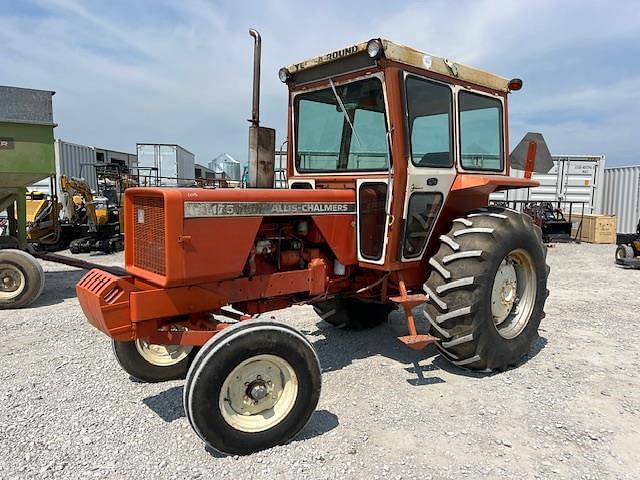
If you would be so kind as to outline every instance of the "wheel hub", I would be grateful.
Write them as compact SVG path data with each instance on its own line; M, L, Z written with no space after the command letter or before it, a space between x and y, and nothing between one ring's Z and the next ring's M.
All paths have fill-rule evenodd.
M7 292L14 292L20 287L21 283L21 276L19 271L12 269L7 268L0 270L0 290Z
M239 430L249 432L256 432L263 431L280 422L292 409L296 399L298 387L297 378L291 365L283 359L274 355L258 355L242 362L228 375L221 390L220 407L224 418L230 425Z
M256 381L251 383L248 389L248 394L250 398L257 402L261 401L268 395L269 391L266 383L261 380Z
M536 273L530 256L525 250L517 249L508 254L502 261L495 275L491 297L491 313L498 333L505 338L512 339L518 336L524 329L528 323L534 307L536 298Z
M10 265L2 265L0 268L0 299L4 300L8 300L16 298L23 292L26 287L26 280L24 274L17 268Z
M495 277L492 293L492 312L495 324L498 325L505 321L517 300L517 290L518 284L516 271L512 260L505 258L502 262Z

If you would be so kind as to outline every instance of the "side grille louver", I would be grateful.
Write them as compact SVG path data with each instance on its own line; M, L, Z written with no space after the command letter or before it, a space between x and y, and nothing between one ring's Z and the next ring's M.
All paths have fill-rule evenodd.
M144 269L159 275L166 275L165 257L164 202L163 197L150 197L140 196L133 199L133 216L134 226L133 230L134 238L133 245L134 249L133 260L134 266Z

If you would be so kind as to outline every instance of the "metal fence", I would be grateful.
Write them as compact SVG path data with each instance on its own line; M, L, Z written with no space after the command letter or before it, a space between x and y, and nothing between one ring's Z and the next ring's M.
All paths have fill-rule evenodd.
M590 213L590 203L586 201L563 201L563 200L552 202L539 202L528 200L490 200L490 204L504 207L521 212L528 205L534 203L549 203L562 212L564 219L572 223L572 241L579 241L582 230L585 213Z

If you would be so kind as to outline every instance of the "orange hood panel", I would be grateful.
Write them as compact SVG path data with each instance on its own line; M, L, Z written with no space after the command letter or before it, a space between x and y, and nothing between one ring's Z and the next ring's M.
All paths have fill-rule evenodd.
M356 263L355 240L355 193L351 190L218 189L172 188L131 188L126 191L125 217L126 227L125 263L128 272L162 287L189 285L240 277L255 241L258 230L265 217L312 218L339 260L346 265Z

